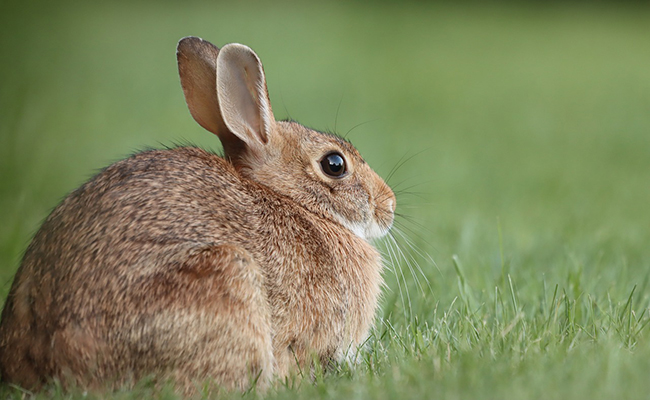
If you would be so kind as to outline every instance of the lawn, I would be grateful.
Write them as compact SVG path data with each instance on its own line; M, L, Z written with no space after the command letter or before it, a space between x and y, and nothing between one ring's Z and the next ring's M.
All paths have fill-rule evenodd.
M219 45L237 41L253 47L264 63L276 118L293 118L309 126L346 135L398 194L398 218L392 239L378 243L389 260L385 275L387 284L374 332L356 366L277 386L266 398L321 398L552 399L647 398L650 391L650 19L650 8L641 4L528 4L472 5L381 2L370 6L362 2L267 3L239 2L20 2L0 2L0 303L4 302L21 255L41 222L62 197L109 163L145 148L188 142L218 151L218 138L199 127L187 111L176 73L175 46L181 36L198 35ZM173 397L171 390L156 391L144 381L136 389L101 395L116 398ZM83 397L82 391L65 395L54 385L37 397ZM21 390L4 386L0 395L21 397Z

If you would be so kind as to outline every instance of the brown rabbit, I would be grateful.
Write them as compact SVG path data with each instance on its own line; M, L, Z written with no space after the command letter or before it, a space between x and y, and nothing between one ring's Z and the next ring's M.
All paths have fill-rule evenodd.
M363 342L372 323L382 282L380 254L367 240L385 235L392 224L396 204L393 192L370 168L352 145L336 136L311 130L294 122L275 121L270 105L262 64L251 48L238 44L226 44L221 50L204 40L192 36L179 41L177 53L181 84L192 116L201 126L217 135L224 146L224 157L191 147L146 151L111 165L67 197L46 220L27 249L5 305L0 326L0 372L3 380L34 389L53 378L90 388L125 384L146 376L175 381L181 390L191 391L206 380L227 388L246 389L254 382L265 388L274 376L282 378L319 360L324 364L343 358Z

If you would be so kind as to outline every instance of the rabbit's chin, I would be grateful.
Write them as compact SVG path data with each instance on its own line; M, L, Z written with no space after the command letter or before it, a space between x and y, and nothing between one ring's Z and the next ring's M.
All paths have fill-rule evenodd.
M345 221L341 218L341 222L345 227L351 231L357 236L365 240L369 240L379 238L384 236L389 232L390 226L383 228L373 220L370 224L357 223Z

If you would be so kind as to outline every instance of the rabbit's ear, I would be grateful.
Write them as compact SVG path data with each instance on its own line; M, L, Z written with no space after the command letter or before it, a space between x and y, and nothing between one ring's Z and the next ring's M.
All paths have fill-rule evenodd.
M217 95L216 76L217 57L220 51L215 45L198 37L185 37L179 41L177 48L177 59L181 84L189 110L194 119L203 127L209 131L216 134L220 139L227 155L232 156L239 152L242 148L242 141L230 131L224 122L221 114Z
M208 42L196 37L185 37L179 41L177 48L177 59L181 84L189 110L194 119L204 128L216 134L223 123L220 114L216 89L216 62L219 51L217 47Z
M217 56L217 94L223 119L230 131L251 147L267 143L272 132L275 121L270 104L263 67L258 57L249 47L239 44L228 44L223 47Z

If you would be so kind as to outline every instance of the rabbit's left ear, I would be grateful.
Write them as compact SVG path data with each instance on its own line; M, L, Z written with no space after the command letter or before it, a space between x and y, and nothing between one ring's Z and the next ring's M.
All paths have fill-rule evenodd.
M237 162L240 154L246 150L246 144L236 135L230 131L223 119L220 109L216 85L216 70L217 60L220 50L209 42L197 37L185 37L179 41L177 51L178 67L181 84L189 110L194 119L203 127L218 136L223 145L225 154L232 162Z
M177 53L178 66L181 83L189 110L195 120L203 127L221 137L229 134L220 114L216 89L216 65L219 49L209 42L197 37L185 37L178 42Z
M249 47L239 44L227 44L220 50L217 59L217 69L216 80L218 101L223 119L230 131L250 147L267 144L275 124L275 120L270 104L263 67L259 58Z

